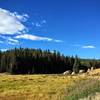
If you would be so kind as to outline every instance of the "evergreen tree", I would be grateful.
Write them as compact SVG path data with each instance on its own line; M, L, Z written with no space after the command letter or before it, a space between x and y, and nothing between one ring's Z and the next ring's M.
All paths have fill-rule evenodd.
M70 70L76 72L74 73L78 73L80 68L87 70L89 66L90 65L92 66L90 67L97 67L97 65L99 69L100 65L100 61L95 60L91 60L87 59L86 60L82 59L79 59L76 55L76 57L65 56L56 51L52 52L49 51L51 50L46 50L44 51L40 49L35 49L23 48L19 47L21 48L17 48L5 51L6 52L0 52L0 72L8 72L12 74L53 74L62 73L67 70ZM88 64L86 63L89 63L90 61L90 64ZM81 65L80 63L81 61Z

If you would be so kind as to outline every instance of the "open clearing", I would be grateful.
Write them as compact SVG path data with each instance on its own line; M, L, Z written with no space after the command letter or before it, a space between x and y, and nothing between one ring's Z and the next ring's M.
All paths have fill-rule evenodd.
M88 95L93 95L100 92L100 69L98 69L86 74L76 75L72 76L56 75L10 75L0 74L0 100L77 100L83 98L88 97ZM85 99L84 99L82 100L87 100ZM98 99L99 100L100 100L100 98Z

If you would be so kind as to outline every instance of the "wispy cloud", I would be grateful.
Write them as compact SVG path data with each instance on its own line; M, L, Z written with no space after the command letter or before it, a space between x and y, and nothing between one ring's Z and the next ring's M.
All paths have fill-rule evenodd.
M87 49L92 49L97 48L95 46L91 45L85 45L87 46L82 46L82 48Z
M19 41L10 37L9 37L7 41L9 41L7 43L11 45L19 45Z
M86 49L92 49L97 48L93 45L88 45L76 44L72 44L74 45L70 45L72 46L81 48Z
M14 34L19 33L26 29L26 28L22 23L22 22L27 20L28 16L27 14L20 15L16 12L13 13L7 10L0 8L0 34Z
M0 51L7 51L9 49L0 49Z
M54 41L59 43L64 41L60 40L54 40Z
M17 18L18 20L22 22L26 22L28 20L29 16L28 14L24 14L20 15L16 12L10 14L12 15L12 16Z
M19 43L19 41L10 37L8 39L10 42Z
M43 37L30 34L28 34L30 28L28 27L26 27L26 20L27 22L29 18L30 18L28 14L24 14L26 13L20 15L19 13L15 12L11 12L8 10L7 10L0 8L0 40L1 38L0 43L1 44L5 43L3 44L17 45L20 43L18 42L22 42L18 39L25 39L35 41L51 41L56 42L60 43L58 42L63 42L62 40L58 40L51 38L43 36ZM40 28L45 24L47 23L46 20L42 19L44 20L40 20L39 22L31 22L29 21L30 24L38 28Z
M33 22L32 21L32 26L39 28L43 27L47 22L45 21L47 20L39 20L41 21Z
M35 41L48 41L51 42L49 41L55 42L59 42L57 43L62 42L64 41L60 40L55 40L51 38L46 37L42 37L29 34L20 34L22 35L18 35L13 38L18 39L25 39Z
M9 49L0 49L0 51L7 51Z
M8 40L7 44L14 45L18 45L20 44L15 42L9 41Z
M37 22L35 25L37 27L42 27L42 25L41 24Z
M14 45L18 45L19 43L19 41L10 37L11 36L6 36L0 35L0 38L4 39L2 40L4 41L0 41L0 43L4 44L3 43Z
M35 41L38 40L48 41L52 41L52 39L50 38L37 36L29 34L21 34L23 35L18 35L14 37L17 39L26 39Z

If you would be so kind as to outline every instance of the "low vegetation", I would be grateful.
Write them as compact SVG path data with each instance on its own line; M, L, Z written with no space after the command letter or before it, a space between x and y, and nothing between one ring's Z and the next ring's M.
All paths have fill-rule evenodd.
M71 88L67 89L67 92L68 94L65 98L65 100L79 100L80 98L84 98L89 96L90 94L91 96L94 95L96 92L100 92L100 81L95 79L93 79L89 78L91 79L87 79L84 81L85 80L77 81Z
M100 92L100 76L99 78L98 73L100 73L100 70L98 69L91 72L83 74L71 75L68 76L59 74L57 75L11 75L1 74L0 77L0 99L3 100L78 100L83 98L83 99L84 100L84 98L89 96L89 95L93 95Z

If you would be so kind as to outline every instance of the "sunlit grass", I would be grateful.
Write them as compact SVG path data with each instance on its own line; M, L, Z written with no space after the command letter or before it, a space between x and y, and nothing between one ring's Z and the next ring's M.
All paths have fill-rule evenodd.
M93 95L97 92L100 92L100 81L99 80L88 78L90 79L83 81L85 80L77 81L71 88L70 86L67 90L66 88L66 94L67 94L69 95L65 95L67 96L63 99L68 100L79 100L80 98L84 98L90 96L88 95ZM100 98L98 99L100 100ZM87 100L86 98L85 100ZM89 100L91 100L90 98Z
M90 94L100 90L99 86L100 88L99 79L100 79L99 76L93 76L85 74L72 76L56 75L7 75L1 74L0 77L0 100L64 100L62 99L69 100L77 100L77 98L88 96ZM85 92L85 96L84 94Z

